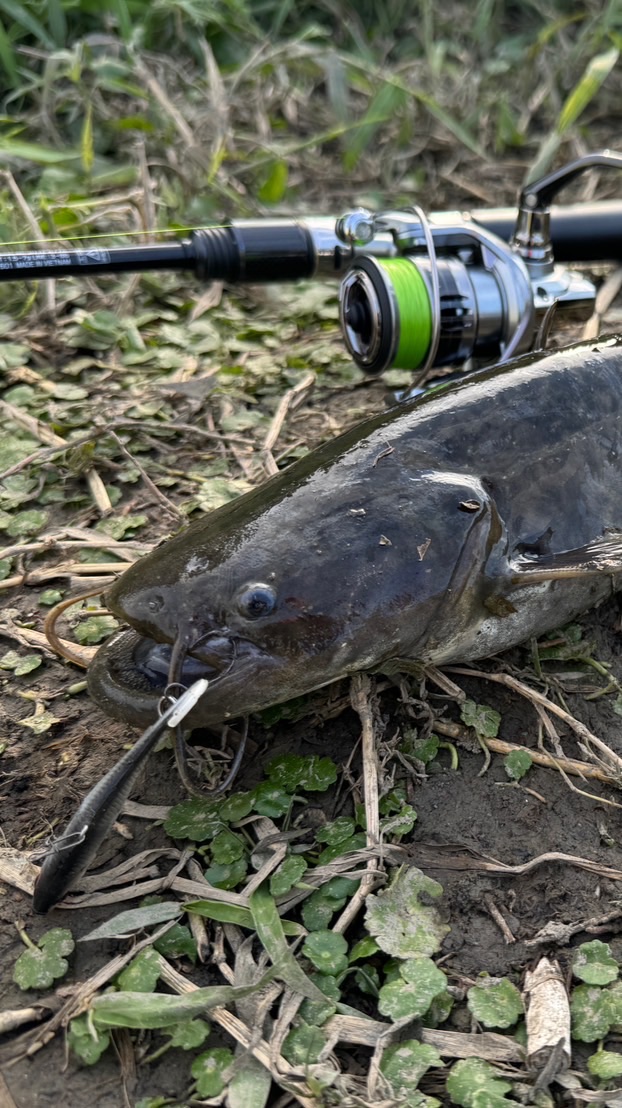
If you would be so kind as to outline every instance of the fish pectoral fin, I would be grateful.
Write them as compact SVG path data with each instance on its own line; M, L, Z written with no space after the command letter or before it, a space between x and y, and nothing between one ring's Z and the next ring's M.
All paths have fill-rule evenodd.
M590 543L572 550L549 554L520 558L512 563L512 574L511 581L514 586L528 585L536 582L569 578L586 578L622 574L622 531L611 531Z

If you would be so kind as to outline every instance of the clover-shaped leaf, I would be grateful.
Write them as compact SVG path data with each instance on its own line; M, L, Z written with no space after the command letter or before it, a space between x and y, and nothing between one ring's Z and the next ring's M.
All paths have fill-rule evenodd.
M396 957L405 958L436 953L449 929L442 921L436 908L422 899L438 899L442 893L442 887L415 867L403 867L397 873L390 887L381 893L368 896L366 903L366 923L368 932L375 937L379 946L383 951Z
M198 1095L202 1097L217 1097L225 1087L226 1082L224 1075L226 1070L233 1064L234 1055L230 1049L217 1047L209 1050L197 1057L192 1065L191 1072L193 1077L196 1081Z
M387 1016L395 1022L406 1017L413 1018L421 1016L428 1010L434 998L446 990L447 982L446 977L430 958L420 957L408 960L399 966L399 977L382 986L379 993L378 1008L381 1014Z
M185 956L195 963L197 958L197 944L188 927L177 922L159 938L154 943L155 950L167 958L180 958Z
M333 878L311 894L303 904L302 909L303 922L309 931L315 931L325 929L335 913L343 908L348 898L353 895L358 886L358 882L344 878Z
M185 1050L195 1049L202 1045L210 1032L210 1024L199 1018L181 1021L173 1026L170 1032L170 1045Z
M363 849L367 846L367 837L365 832L361 831L342 841L326 847L317 857L317 864L321 866L328 865L348 852Z
M335 764L330 758L313 755L307 757L290 754L286 754L274 758L267 767L268 775L271 781L291 793L299 789L303 789L307 791L324 791L337 780L337 768Z
M609 945L598 940L580 944L573 963L573 974L588 985L606 985L617 979L619 970L618 964L611 954Z
M405 1040L400 1043L388 1047L383 1054L380 1068L397 1095L407 1095L415 1091L421 1077L431 1066L442 1066L443 1062L435 1047L413 1040Z
M319 1027L331 1016L336 1012L338 1003L341 997L341 990L335 977L328 974L316 972L308 976L326 997L326 1001L304 999L299 1009L300 1018L313 1027Z
M355 833L355 822L353 818L349 817L340 817L327 824L316 833L316 838L317 842L325 843L331 846L341 843L350 838Z
M62 722L59 718L54 716L53 713L47 710L42 702L36 702L35 710L32 715L17 721L19 725L30 728L34 734L42 734L46 732L54 725Z
M462 704L460 710L461 719L468 726L473 727L477 734L483 738L493 738L497 736L501 720L500 714L488 705L477 703L467 698Z
M602 1080L610 1080L622 1076L622 1054L617 1052L609 1051L601 1049L589 1058L587 1063L589 1072Z
M52 606L58 603L62 600L63 594L59 589L49 588L44 590L39 594L38 601L40 605L47 606Z
M605 1037L614 1021L612 1010L611 997L609 991L596 986L582 985L574 989L570 1004L572 1023L572 1037L584 1042L593 1042Z
M520 992L512 982L507 979L496 981L492 979L484 979L468 990L467 997L468 1008L476 1019L486 1027L505 1028L512 1026L523 1012L523 1004Z
M219 812L221 819L225 822L236 822L244 818L251 812L253 804L253 793L250 791L233 794L225 799L220 805Z
M531 756L528 751L519 749L510 752L504 759L504 768L507 775L512 781L520 781L534 764Z
M212 886L226 890L234 889L243 882L248 871L248 861L244 857L231 863L215 863L207 868L204 873L205 880Z
M110 1034L107 1030L95 1029L89 1022L86 1014L75 1018L70 1021L67 1036L70 1047L85 1065L95 1065L110 1043Z
M35 509L14 513L11 518L11 522L5 527L6 532L13 537L18 537L32 535L38 533L45 526L48 517L46 513Z
M381 821L380 830L382 836L385 841L390 838L393 840L401 838L412 830L417 819L417 814L411 805L403 804L400 810L386 817Z
M347 950L348 946L346 939L342 934L327 930L318 930L311 933L306 939L303 945L303 952L320 973L336 976L346 970L348 966Z
M282 1051L283 1056L291 1065L304 1066L317 1062L326 1044L325 1037L319 1028L303 1023L289 1032L283 1044Z
M514 1103L505 1099L505 1094L513 1089L510 1083L497 1077L493 1066L479 1058L468 1058L459 1061L455 1064L447 1078L446 1087L453 1103L468 1108L494 1108L498 1105Z
M125 991L150 993L154 990L161 973L161 965L158 953L152 946L145 948L138 953L127 967L121 971L117 978L117 984L120 990Z
M0 660L0 669L5 670L12 670L15 676L22 676L32 671L40 666L42 662L42 655L31 653L24 655L20 655L17 651L11 650L4 654Z
M307 869L307 862L299 855L291 855L286 857L280 866L272 875L270 879L270 892L275 897L284 896L298 882Z
M263 781L254 789L253 807L258 813L272 819L277 819L289 812L292 802L292 797L286 789L270 781Z
M193 841L205 841L213 838L223 827L223 822L218 806L212 801L205 800L201 798L193 798L181 802L172 809L164 825L165 831L173 838L189 839Z
M122 516L100 520L95 529L102 532L115 540L121 540L128 532L131 536L138 529L148 523L148 517L144 514L135 514L133 515Z
M70 931L66 929L56 928L45 933L39 941L38 947L29 947L18 958L14 967L13 978L21 989L36 988L49 988L56 979L64 976L68 968L68 963L65 956L73 951L75 944Z
M79 643L83 645L88 644L96 644L110 636L111 632L117 629L119 625L117 620L113 617L109 615L91 616L79 623L75 629L75 636Z
M244 839L227 828L225 828L218 832L212 841L211 850L212 856L215 863L225 865L229 865L241 859L247 853L247 846Z

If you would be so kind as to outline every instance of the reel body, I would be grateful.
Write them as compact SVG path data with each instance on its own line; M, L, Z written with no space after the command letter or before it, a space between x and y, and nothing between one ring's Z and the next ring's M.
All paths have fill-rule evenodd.
M522 259L505 243L457 212L427 219L421 212L423 222L400 212L376 217L374 225L393 232L399 255L390 259L357 255L340 287L340 319L345 342L356 363L367 373L380 373L390 367L418 370L464 362L473 356L495 362L530 349L535 323L534 297L528 271Z
M340 319L346 345L358 365L367 373L379 373L391 367L418 370L422 376L433 366L452 365L472 359L502 362L533 347L538 322L548 313L560 308L585 318L590 314L597 293L593 284L582 275L555 264L550 227L550 207L553 196L574 177L591 167L622 168L622 155L605 151L586 156L525 187L521 194L514 230L508 243L460 212L427 216L419 209L375 215L361 210L345 215L337 224L337 235L355 247L389 233L393 240L397 256L390 259L356 256L340 288Z

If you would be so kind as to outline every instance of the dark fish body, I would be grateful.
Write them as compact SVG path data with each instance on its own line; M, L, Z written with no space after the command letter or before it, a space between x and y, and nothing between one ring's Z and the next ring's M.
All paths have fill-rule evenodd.
M89 673L90 690L107 712L140 725L149 717L167 674L169 645L180 639L188 651L184 682L206 675L211 686L188 719L193 725L210 724L287 700L361 669L398 670L403 660L437 664L485 657L561 625L611 593L622 570L622 338L616 337L527 358L481 372L374 417L319 448L254 491L208 515L146 556L122 576L106 596L110 609L131 626L100 648Z

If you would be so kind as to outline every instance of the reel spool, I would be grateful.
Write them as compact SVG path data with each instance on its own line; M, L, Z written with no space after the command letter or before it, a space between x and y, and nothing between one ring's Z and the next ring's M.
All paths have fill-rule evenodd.
M425 372L429 367L460 364L472 357L500 361L530 348L535 320L533 292L525 263L505 243L457 212L430 219L417 209L418 221L398 212L376 218L381 230L392 230L399 253L397 257L385 258L357 255L340 287L340 320L346 346L357 364L368 374L378 374L391 367Z
M507 318L501 289L493 274L482 268L467 267L455 256L432 260L409 255L394 259L360 258L354 264L341 285L340 316L345 342L355 361L367 374L379 374L389 367L420 370L429 360L434 338L434 290L431 266L436 265L439 289L438 336L432 364L439 366L463 362L475 354L486 359L494 358L511 338L504 326Z

